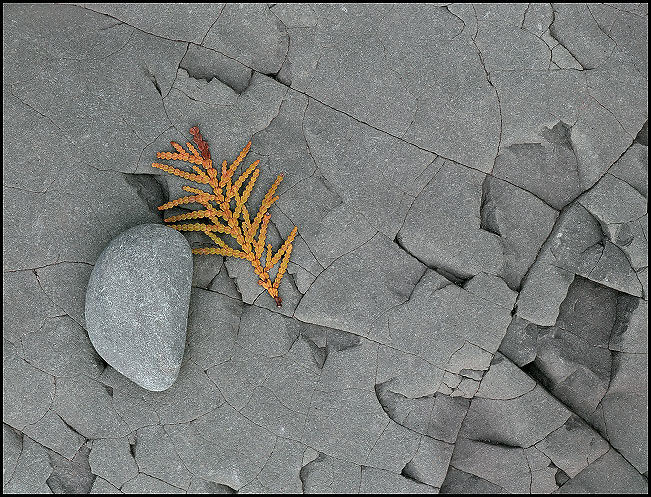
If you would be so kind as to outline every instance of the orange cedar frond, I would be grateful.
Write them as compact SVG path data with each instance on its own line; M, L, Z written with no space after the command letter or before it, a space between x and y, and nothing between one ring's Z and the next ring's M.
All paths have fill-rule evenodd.
M249 166L238 178L233 184L231 188L231 195L229 196L233 196L240 191L239 190L247 178L256 168L260 161L257 160ZM258 174L259 176L259 171ZM257 179L257 174L256 177ZM252 185L251 188L252 190Z
M297 227L295 226L290 234L276 254L272 257L271 262L271 268L279 261L282 256L287 250L291 250L292 243L297 233Z
M248 209L247 209L245 204L242 204L242 208L243 230L247 235L248 237L248 233L250 229L251 223L249 214Z
M176 149L179 154L187 154L187 152L179 143L172 141L170 141L170 144Z
M279 183L282 181L283 176L281 173L276 180L263 199L262 204L252 223L249 231L249 235L253 236L258 229L263 217L267 211L271 206L279 197L272 197Z
M205 172L195 165L193 165L192 168L198 175L204 177L208 178Z
M182 189L186 191L202 195L203 195L215 196L211 194L212 193L196 188L190 187L186 185L185 185L181 187L183 188Z
M229 234L232 232L228 226L224 226L220 224L215 224L209 225L202 223L194 223L192 224L170 225L170 227L179 231L197 231L212 232L216 231Z
M178 160L200 165L203 165L204 161L201 157L197 157L186 152L184 153L163 152L159 152L155 155L160 159L171 160Z
M209 181L208 177L198 175L181 170L165 164L156 163L152 163L152 167L158 168L173 175L181 177L199 183L208 183Z
M284 173L282 173L278 175L276 179L272 185L269 189L265 196L265 200L272 198L276 190L283 179L284 177Z
M278 289L283 276L286 271L291 254L293 246L290 244L284 256L281 264L279 268L277 273L276 278L273 284L273 288Z
M229 247L222 239L218 237L212 232L207 231L203 233L205 234L211 238L215 243L223 248L229 248Z
M207 247L209 248L204 248L192 249L192 253L195 254L200 254L205 255L209 254L216 255L227 255L224 248L220 247Z
M242 209L244 205L241 200L240 196L236 194L235 196L236 206L236 207L233 213L233 218L238 219L241 213Z
M192 249L192 253L197 254L214 254L218 255L238 257L238 258L247 259L247 254L241 251L230 248L218 247L209 247L207 248Z
M255 244L255 258L257 261L261 257L265 242L268 224L270 219L270 214L266 214L263 219L260 230L260 235L259 233L258 239Z
M251 194L255 183L258 178L260 173L260 169L255 169L248 183L242 195L242 202L246 202Z
M175 222L183 220L192 219L211 217L216 216L217 211L213 209L211 210L200 210L173 216L164 219L165 222Z
M241 163L248 153L250 149L251 145L251 141L250 140L240 153L236 159L231 167L234 169Z
M226 160L225 159L222 163L222 168L219 186L223 188L226 182L227 168L227 164L228 164Z
M226 176L224 185L229 185L236 169L246 156L248 154L251 144L250 140L240 153L236 159L231 165L226 172Z
M185 196L187 197L182 197L166 203L158 207L158 210L166 210L177 206L196 202L196 196Z
M211 196L212 197L216 197L214 195L207 194L203 195L197 195L182 197L166 203L158 207L158 210L166 210L176 206L191 203L201 203L205 200L209 200Z
M193 136L193 140L196 144L200 151L204 159L211 159L211 156L208 143L204 140L197 126L193 126L190 130L190 134Z
M200 157L200 155L198 151L196 149L190 142L186 142L186 145L188 149L194 156Z
M200 189L194 188L187 186L183 186L182 189L186 191L198 194L199 197L207 197L203 200L212 200L218 202L222 202L224 199L220 192L215 195ZM201 198L197 198L198 203L203 203Z
M292 244L297 232L296 226L274 256L271 244L267 244L265 267L261 263L270 217L268 210L279 197L274 195L283 177L281 173L267 192L253 222L246 205L260 172L258 168L259 160L254 161L233 183L234 173L250 150L251 142L247 143L233 163L229 167L227 161L222 162L221 175L218 180L218 171L213 167L208 143L203 138L197 126L190 128L194 143L186 142L188 152L176 142L170 142L177 152L160 152L156 154L158 158L183 161L191 163L195 174L165 164L153 163L152 166L200 184L207 184L212 188L213 193L183 185L184 190L193 194L160 205L159 210L165 210L177 206L196 202L204 206L204 210L197 210L166 218L167 223L203 218L208 220L213 224L203 223L171 224L170 227L180 231L201 231L218 246L191 250L196 254L216 254L241 258L249 261L259 279L258 283L264 288L275 301L277 306L281 306L282 300L278 294L278 287L287 268L292 250ZM216 232L227 234L234 238L242 250L234 249L218 236ZM269 271L277 262L281 262L273 284L270 278ZM240 196L240 190L246 182L246 186ZM223 219L228 225L220 223L219 218ZM234 199L235 205L231 212L231 205Z

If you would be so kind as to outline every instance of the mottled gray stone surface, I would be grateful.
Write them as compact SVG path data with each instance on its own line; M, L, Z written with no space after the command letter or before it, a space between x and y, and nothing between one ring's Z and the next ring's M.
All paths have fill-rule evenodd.
M644 4L144 4L4 4L3 8L3 493L465 493L648 493L648 7ZM266 237L276 248L297 225L292 256L279 290L284 306L277 307L245 260L214 255L190 256L189 249L212 244L201 232L179 234L163 227L163 216L187 213L187 208L158 211L159 205L185 195L188 181L151 167L158 151L171 151L169 141L185 143L194 125L199 126L216 163L233 160L249 140L253 143L243 167L259 159L260 174L247 204L255 212L276 176L284 172ZM157 385L143 383L96 342L97 327L110 321L85 313L87 287L105 263L98 257L114 238L141 224L174 235L179 250L168 252L154 240L120 263L133 283L114 297L122 335L134 331L133 309L141 326L127 346L131 366L141 367L163 352L170 368ZM152 257L184 282L176 292ZM174 316L174 329L162 326L162 315ZM127 266L143 259L140 273Z
M191 252L188 243L180 233L165 226L151 224L133 227L112 240L99 257L90 276L85 302L85 319L89 337L95 349L107 363L136 383L150 390L159 391L169 388L177 377L181 363L185 342L192 274Z

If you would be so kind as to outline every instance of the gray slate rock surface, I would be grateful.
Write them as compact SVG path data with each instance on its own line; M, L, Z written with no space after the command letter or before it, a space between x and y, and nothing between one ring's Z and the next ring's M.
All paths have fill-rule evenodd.
M93 345L101 357L118 371L144 388L154 391L161 391L171 387L178 375L184 350L192 277L192 257L189 244L181 234L165 226L153 224L135 226L115 238L102 252L91 274L86 296L85 315L88 334Z
M3 238L3 492L8 493L573 493L648 493L648 7L644 4L144 4L5 4L3 10L3 167ZM299 231L280 290L284 305L278 309L245 260L218 256L195 257L183 361L174 384L162 392L147 390L101 360L89 337L84 312L88 282L98 257L114 237L137 225L164 222L159 204L186 195L188 181L152 167L157 151L170 151L170 140L185 143L192 125L199 126L215 161L233 160L249 140L253 143L243 167L260 158L261 173L246 206L254 212L277 175L284 171L266 238L276 249L296 225ZM210 244L203 232L184 233L192 248Z

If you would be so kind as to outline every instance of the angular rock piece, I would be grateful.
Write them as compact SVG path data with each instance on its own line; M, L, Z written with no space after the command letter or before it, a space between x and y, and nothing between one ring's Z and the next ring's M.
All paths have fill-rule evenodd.
M644 442L648 440L648 392L647 381L648 359L647 354L632 354L622 353L615 356L613 363L613 375L608 390L602 402L604 421L608 440L614 449L626 459L639 473L648 474L648 444Z
M15 430L8 425L3 423L3 487L6 486L13 476L19 458L22 452L23 446L23 437Z
M444 482L440 489L440 493L449 494L492 494L509 493L498 485L492 483L478 476L455 469L452 465L450 467Z
M478 397L474 398L458 436L472 440L487 440L492 443L514 447L528 447L541 440L564 424L571 415L570 411L541 387L537 386L532 390L524 395L508 400L496 400ZM518 369L514 371L513 385L518 380L517 376L526 374ZM502 396L507 398L507 392L503 391ZM466 470L461 467L454 465L459 469Z
M204 46L218 51L264 74L273 74L279 71L288 49L289 43L289 38L283 25L270 11L265 4L230 4L225 7L206 35Z
M361 335L368 333L369 326L383 314L393 307L405 301L422 275L424 266L391 243L387 238L381 235L376 236L352 252L343 256L321 273L314 283L304 296L296 310L295 315L300 321L331 327Z
M89 457L89 463L92 473L105 480L110 484L118 488L138 475L139 468L133 458L130 445L126 438L111 438L107 439L99 439L94 441Z
M481 229L500 235L504 252L504 260L503 279L511 289L519 289L523 278L535 260L539 250L551 231L558 216L558 212L538 198L524 190L492 176L487 175L482 186L481 221Z
M23 441L22 450L19 456L12 474L10 478L3 487L3 493L11 494L15 493L32 494L43 494L52 493L46 482L52 473L53 469L49 459L47 450L42 446L32 440L28 437L23 437Z
M548 457L572 479L589 465L609 450L609 444L577 416L573 415L563 426L551 433L535 446Z
M186 493L183 490L175 487L155 478L149 476L143 473L140 473L133 479L124 484L122 488L123 493L132 494L173 494L171 493L180 494Z
M81 446L73 458L69 460L59 454L51 452L48 452L49 464L52 468L52 473L46 481L47 487L55 494L88 494L92 488L96 475L92 473L89 463L90 441Z
M561 487L558 493L568 493L572 494L601 492L614 494L621 493L639 493L644 494L648 493L648 481L641 475L615 450L611 449L574 478Z
M161 391L170 387L177 377L183 356L192 277L192 258L189 244L181 234L162 225L148 224L134 227L115 238L102 252L91 274L86 297L85 316L90 340L103 359L121 373L142 387L154 391Z
M648 147L636 142L632 145L612 167L608 172L613 176L627 183L645 197L648 197Z
M412 478L367 466L361 466L361 481L359 489L359 493L366 494L434 494L438 493L438 489L432 486L419 482Z
M498 156L493 173L497 178L502 179L531 193L553 208L559 210L579 195L581 190L579 165L573 147L570 135L571 127L562 120L550 128L543 128L540 132L541 138L538 143L534 142L515 144L505 148L503 152Z
M457 441L451 463L451 467L476 476L503 488L509 493L528 493L531 479L530 471L524 452L521 448L498 444L482 442L473 440L461 439ZM480 489L484 491L489 489Z
M328 492L335 494L344 494L356 492L360 487L360 482L361 474L360 467L352 463L331 457L324 453L318 453L317 457L311 461L304 464L299 473L304 493L308 494L311 493L316 494Z
M46 413L51 405L51 400L54 395L56 388L55 378L36 368L19 356L17 349L9 342L3 339L3 422L21 431L28 425L38 422Z
M455 164L447 161L437 174L418 196L406 216L404 224L397 236L397 241L408 251L428 266L442 269L464 279L474 276L481 272L492 274L501 274L503 267L503 247L499 236L484 229L481 222L482 185L487 175Z
M23 429L23 434L26 435L36 442L52 450L58 454L70 460L72 460L75 455L86 440L83 436L73 430L55 413L50 409L42 418L35 423L27 426Z

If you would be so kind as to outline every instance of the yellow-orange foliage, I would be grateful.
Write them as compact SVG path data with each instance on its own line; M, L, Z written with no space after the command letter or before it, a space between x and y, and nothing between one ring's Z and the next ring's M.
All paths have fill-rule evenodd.
M264 266L261 261L265 246L265 242L270 215L267 211L279 197L274 195L284 175L279 175L266 194L256 215L251 219L246 204L260 172L258 168L259 160L254 162L233 182L234 173L249 152L251 141L247 144L230 166L225 159L221 165L221 175L213 165L208 144L196 126L189 129L196 147L186 141L187 151L177 142L170 142L177 152L157 152L157 158L182 161L192 164L193 173L160 163L152 163L153 167L200 184L210 185L212 193L186 185L181 188L192 194L163 204L157 209L164 210L184 204L197 203L203 205L205 209L169 217L164 220L170 223L188 220L205 219L211 223L201 222L169 225L174 229L185 231L201 231L214 242L216 246L191 250L196 254L214 254L236 257L249 260L259 278L258 283L266 289L280 308L282 301L278 294L280 282L287 268L292 250L292 243L297 233L297 226L293 229L278 251L274 255L271 244L267 244ZM240 249L234 249L214 233L229 234L237 243ZM272 283L269 272L279 261L280 265Z

